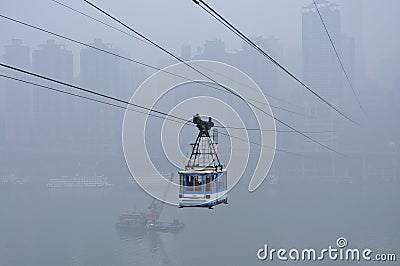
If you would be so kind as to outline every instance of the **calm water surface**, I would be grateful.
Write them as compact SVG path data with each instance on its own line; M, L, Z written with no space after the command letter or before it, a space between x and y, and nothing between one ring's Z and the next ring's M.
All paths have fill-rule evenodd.
M180 209L166 205L161 219L167 222L177 217L187 225L184 230L176 234L168 233L135 233L117 232L115 228L116 219L123 211L146 211L152 199L134 185L116 186L106 189L74 189L52 190L37 188L0 188L0 265L203 265L306 265L307 263L296 262L274 263L257 261L256 252L266 243L276 248L322 248L335 244L338 237L345 236L352 247L367 248L399 254L400 242L400 226L399 191L398 186L387 184L372 185L340 184L304 184L300 183L293 185L264 185L254 193L247 193L244 185L239 185L229 194L229 205L216 206L214 210L202 209ZM356 265L326 261L320 265Z

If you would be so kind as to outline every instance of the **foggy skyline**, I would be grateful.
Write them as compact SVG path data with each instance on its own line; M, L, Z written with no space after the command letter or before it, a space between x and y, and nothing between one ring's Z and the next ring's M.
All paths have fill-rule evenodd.
M198 29L197 23L185 31L179 31L179 37L172 34L169 39L162 40L136 28L178 55L185 54L186 59L213 60L229 64L238 68L249 75L261 88L273 105L274 115L298 129L323 132L312 137L331 147L354 155L360 160L373 160L377 167L394 169L385 165L385 158L379 162L373 157L383 152L388 156L397 156L399 139L396 133L381 129L390 128L397 130L397 126L390 123L397 114L396 102L399 97L397 68L393 64L389 64L377 71L378 80L364 72L366 51L364 26L361 22L363 10L354 11L356 7L365 8L365 1L351 6L339 6L340 11L320 9L348 73L369 115L361 117L361 111L344 77L325 32L315 11L303 13L302 4L295 13L300 15L300 45L294 46L277 33L272 35L271 24L262 35L243 28L246 34L312 88L345 113L365 124L363 128L353 127L307 92L280 70L249 47L221 32L231 33L226 29L214 26L212 31L201 34L206 38L195 44L189 35L184 42L181 37ZM1 114L4 118L0 125L3 129L4 138L0 144L17 155L19 151L35 152L45 157L52 153L71 157L70 151L79 151L80 155L63 160L64 167L68 170L68 162L73 169L80 159L100 160L116 155L114 164L121 165L122 148L120 139L123 111L29 87L29 94L18 88L27 87L12 81L4 81ZM113 56L89 48L76 45L50 35L34 31L22 36L22 44L11 31L5 34L3 60L23 66L30 61L32 71L127 100L138 86L152 71ZM173 59L147 45L122 35L113 39L115 32L91 21L74 30L70 29L70 34L61 32L59 28L68 24L60 20L65 14L59 16L57 22L42 26L34 23L27 18L16 18L112 52L133 58L160 67L176 63ZM292 160L311 172L318 168L329 175L343 175L343 171L329 171L336 167L342 169L351 168L354 164L343 165L339 160L335 160L330 152L296 134L280 134L278 147L303 153L310 158L316 156L325 161L316 165L313 158L306 167L304 162L283 156L280 164L275 163L275 169L285 169L285 163ZM185 91L179 95L194 96L201 92L216 97L216 91L197 90L195 86L187 86ZM345 15L352 7L354 12L353 36L344 26ZM172 93L167 99L168 104L156 107L161 109L177 104L178 98ZM86 31L86 24L89 28L95 25L104 32L92 31L83 38L75 37ZM148 147L157 149L156 154L162 154L157 150L161 145L152 142ZM61 10L75 18L80 17L57 5ZM386 49L380 49L381 54L397 53ZM19 25L15 35L20 35L24 28ZM16 104L23 102L21 110L15 109ZM274 28L279 28L286 33L283 26L274 24ZM114 168L106 166L102 170L109 171ZM131 20L116 16L130 24ZM138 44L127 48L126 43ZM168 27L168 23L161 23L162 27ZM160 130L155 130L149 134L154 135ZM389 78L383 80L382 72ZM116 172L123 168L115 167ZM229 99L231 106L236 105ZM364 169L360 164L357 169ZM165 33L159 30L161 36ZM384 114L387 119L381 119Z
M317 13L312 9L302 9L312 4L313 0L280 0L218 1L204 0L302 81L290 76L236 36L190 0L107 1L91 0L95 4L175 54L191 61L192 69L153 47L75 13L50 0L2 1L0 14L158 68L169 67L164 71L158 71L15 23L0 17L0 63L38 73L35 77L2 67L0 82L0 252L0 266L53 265L123 266L142 265L308 265L308 261L260 261L259 247L296 248L334 248L338 251L369 248L376 255L395 255L399 261L400 187L400 73L399 0L338 0L340 15L336 8L320 10L355 92L348 83ZM191 144L210 131L219 140L209 139L213 156L205 169L190 163L190 154L205 156L207 149ZM123 30L128 31L95 10L82 0L56 0ZM229 199L213 210L195 208L209 203L216 194ZM220 183L218 168L229 191L207 190L210 179ZM325 265L361 265L359 261L323 260L310 262ZM194 208L177 208L184 198L194 201ZM254 177L261 177L258 190L251 190ZM204 121L194 120L198 113ZM344 239L347 246L338 246ZM218 153L218 165L213 162Z
M182 44L192 44L192 52L196 52L197 47L203 47L205 40L220 39L225 42L225 46L228 52L233 52L241 48L243 42L189 0L165 2L151 1L140 2L140 7L136 4L122 1L110 3L103 1L94 2L120 19L179 55ZM363 0L355 1L342 1L336 1L340 5L341 17L341 30L355 39L357 52L357 63L361 72L365 69L365 75L370 79L376 80L386 87L390 87L398 74L393 70L399 63L400 52L396 48L400 46L400 40L397 36L397 30L394 26L398 20L396 12L400 7L400 2L393 0L389 0L384 2ZM49 0L36 2L26 1L16 1L3 3L1 13L71 37L87 43L91 42L96 38L100 38L127 52L134 58L153 64L166 56L155 49L79 15ZM249 36L275 37L280 39L285 48L301 48L301 22L303 7L309 5L311 1L282 0L284 1L249 1L243 2L221 1L209 3ZM4 29L0 45L3 53L3 46L10 43L11 38L23 39L24 44L34 49L52 37L46 34L35 31L5 20L0 19L0 28ZM82 1L70 1L66 4L115 26L116 24L95 11ZM78 53L81 47L63 40L55 40L74 52L74 65L77 65Z

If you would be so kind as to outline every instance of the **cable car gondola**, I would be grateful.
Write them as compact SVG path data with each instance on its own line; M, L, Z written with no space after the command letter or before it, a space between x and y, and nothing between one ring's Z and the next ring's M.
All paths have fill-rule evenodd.
M206 207L211 208L218 204L227 203L227 171L223 166L220 161L217 154L216 147L218 140L218 136L215 128L213 132L213 138L210 137L210 130L214 125L210 116L208 121L203 121L197 113L193 118L192 122L198 127L199 133L194 144L192 144L192 149L190 157L186 165L184 170L179 171L180 182L179 201L179 207Z

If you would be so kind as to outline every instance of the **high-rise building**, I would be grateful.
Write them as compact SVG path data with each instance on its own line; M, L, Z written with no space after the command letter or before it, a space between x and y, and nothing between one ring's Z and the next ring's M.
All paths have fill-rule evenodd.
M66 49L64 45L56 44L54 40L47 40L46 44L40 45L40 49L33 51L32 56L32 60L33 70L37 73L41 73L51 77L57 79L68 82L71 82L73 79L73 59L72 52Z
M230 63L230 56L225 50L225 45L223 41L218 39L214 39L216 40L206 40L204 46L203 50L202 48L202 53L196 55L194 59L203 59L217 61L226 63ZM200 49L199 52L201 51Z
M83 87L88 88L97 92L106 94L111 96L120 97L120 91L121 87L120 72L121 67L119 58L96 50L91 48L85 48L80 51L80 82ZM117 120L115 116L116 111L100 104L86 103L83 107L84 113L83 117L84 123L83 127L85 131L81 136L82 142L86 144L88 149L95 152L101 152L109 149L117 141L112 141L117 135ZM90 45L95 47L112 53L119 54L118 50L113 48L112 44L103 42L102 39L96 39Z
M246 73L253 79L254 79L264 92L264 93L278 95L279 89L279 71L274 64L270 62L258 52L247 44L244 43L241 50L237 51L233 56L233 64ZM273 58L279 61L283 58L284 50L282 42L277 38L271 36L267 38L261 37L256 37L252 38L252 41L269 54Z
M80 56L80 83L84 86L95 90L99 92L115 95L118 95L117 91L120 86L119 74L120 68L120 62L119 58L101 52L90 48L81 49ZM118 50L113 48L111 43L105 43L100 39L96 39L90 45L103 50L114 53L118 53Z
M102 93L128 101L137 87L144 79L146 74L144 68L136 66L132 63L112 55L90 48L81 49L80 56L80 84L84 87ZM89 103L85 105L83 118L85 121L83 127L87 130L82 136L83 142L88 143L90 149L93 150L97 149L103 151L115 151L115 148L120 146L121 142L120 138L122 125L123 111L105 106L100 104ZM104 42L100 39L96 39L90 45L98 48L102 50L129 58L128 54L120 50L113 47L112 44Z
M304 8L302 22L302 67L303 81L334 106L340 109L344 109L344 91L346 98L351 90L348 85L344 74L320 18L313 2ZM318 0L316 3L333 42L348 74L351 81L354 81L355 53L354 40L341 32L341 20L339 6L338 4L325 0ZM312 115L318 115L314 126L318 126L322 130L333 130L334 123L338 115L330 108L325 106L318 101L309 97L307 108Z
M356 82L356 55L355 42L354 38L350 37L346 33L341 33L341 37L339 47L341 51L340 57L342 62L345 67L346 72L355 91L360 98L362 92ZM349 113L358 113L360 108L350 86L347 81L345 76L342 72L341 79L342 77L342 109ZM337 69L338 67L340 72L341 70L338 62L337 61Z
M340 105L342 98L342 73L336 57L316 9L313 3L304 8L302 20L302 34L303 80L315 90L335 105ZM337 4L324 0L318 0L316 2L333 41L337 47L340 54L342 54L341 43L340 18L340 12Z
M57 147L62 148L69 145L67 141L69 137L68 131L71 127L72 117L72 109L74 98L55 92L43 89L36 89L33 98L36 133L38 139L38 143L43 150L51 150ZM34 72L39 74L69 83L73 82L73 56L71 51L66 49L64 45L56 44L54 40L49 40L44 44L40 45L39 49L32 51L32 67ZM63 88L54 83L42 81L35 81L43 83L54 88L59 88L65 90L65 87Z
M12 41L11 45L6 45L4 48L4 54L3 58L5 63L11 64L14 66L26 69L30 69L30 49L28 46L22 45L22 40L20 39L12 39Z
M344 98L349 98L347 93L351 92L351 88L349 88L346 79L326 31L318 13L319 10L332 40L348 74L351 81L354 79L354 63L355 59L354 44L354 40L341 32L341 14L338 4L325 0L315 0L318 10L313 2L304 8L302 16L302 78L304 82L325 99L334 106L342 111L347 109ZM334 149L341 150L345 149L342 137L344 124L343 119L337 112L311 95L308 94L304 101L305 109L312 118L306 120L303 126L309 130L324 132L326 133L318 135L318 141ZM304 165L305 169L312 169L313 174L317 176L325 176L329 177L341 175L341 169L337 167L336 160L332 153L317 144L304 142L299 149L305 152L311 152L310 157L314 158ZM357 104L353 100L352 105Z
M305 7L303 12L302 27L302 53L303 61L302 68L303 80L331 103L339 108L344 106L343 98L348 96L343 94L351 91L331 43L313 2L311 4ZM355 40L341 31L341 14L338 4L325 0L318 0L316 3L333 42L351 82L354 84L355 68Z
M91 48L86 48L81 50L80 55L80 81L81 85L91 88L99 92L106 93L113 96L126 99L132 95L134 89L144 80L146 73L144 69L128 61L110 54L105 53ZM119 49L114 48L112 44L103 42L102 39L97 38L89 45L100 49L129 58L129 54Z
M190 60L192 57L192 49L191 45L182 45L181 48L181 57L186 60Z
M32 88L28 85L16 81L4 79L3 85L4 87L1 107L0 116L4 117L4 119L0 119L1 123L0 127L3 128L1 138L8 144L10 149L19 148L31 140L32 120ZM4 62L13 66L27 70L30 70L31 66L30 59L30 49L28 46L22 45L22 40L18 39L13 39L11 45L6 45L4 48L4 54L3 56ZM21 74L11 70L4 71L10 76L23 79L27 79L26 75Z
M365 44L364 40L365 30L367 30L364 16L365 4L366 0L359 0L355 1L346 1L346 5L349 10L351 10L351 22L345 26L354 34L354 41L357 48L355 51L355 64L354 83L356 87L360 88L361 92L362 83L366 78L366 67Z

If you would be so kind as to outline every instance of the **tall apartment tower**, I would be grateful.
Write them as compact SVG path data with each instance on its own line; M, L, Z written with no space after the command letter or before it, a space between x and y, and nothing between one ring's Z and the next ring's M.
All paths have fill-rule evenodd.
M115 56L89 48L85 48L80 51L80 83L83 87L91 89L95 91L126 100L128 100L137 84L135 80L139 80L139 68L132 66L132 64ZM100 104L85 104L82 116L84 123L85 132L82 136L82 141L87 144L90 151L101 152L115 151L120 148L120 141L123 113L115 108L110 108ZM90 45L109 52L129 57L129 55L98 38L97 38Z
M342 97L342 73L336 57L316 9L313 3L304 8L302 19L302 34L303 80L315 90L335 105L341 105ZM332 39L341 54L342 50L341 45L340 14L339 5L325 0L318 0L316 2Z
M302 75L303 81L335 107L348 114L345 98L349 100L348 93L351 89L348 86L346 79L317 11L319 10L331 37L346 69L350 79L353 80L355 55L354 50L354 40L341 32L341 15L338 4L325 0L316 0L317 10L313 2L309 5L304 7L302 17ZM327 132L318 136L318 140L328 146L341 151L343 147L342 135L344 124L344 119L332 109L311 95L307 95L304 100L306 110L313 118L307 120L303 126L309 130ZM325 176L330 177L342 174L334 155L323 148L313 143L304 143L299 147L302 151L310 152L310 161L302 166L306 171L308 176L316 175L320 177ZM356 104L353 100L351 104Z
M264 93L282 96L282 90L279 89L279 76L280 72L276 66L270 62L268 62L255 50L247 44L243 42L242 49L234 54L233 64L247 73L250 77L256 81ZM266 38L260 36L258 37L251 37L252 41L272 56L275 60L280 61L282 60L284 52L284 47L281 41L277 38L270 36Z
M32 59L33 69L35 72L45 74L50 77L68 82L71 82L73 79L73 59L72 52L66 49L64 45L56 44L54 40L47 40L46 44L42 44L38 50L34 50L32 54Z
M46 151L55 149L64 148L64 146L69 146L67 139L69 135L68 131L71 127L72 123L72 108L75 98L58 93L46 90L42 90L36 89L34 95L33 99L35 122L35 126L37 131L38 143L42 151ZM45 44L40 45L39 49L32 51L32 68L34 72L39 74L69 83L73 83L73 58L72 51L66 49L64 45L56 44L54 40L48 40ZM40 82L52 87L64 90L66 88L53 83L38 80L35 82Z
M0 117L5 118L0 120L0 128L2 128L0 138L5 142L2 144L7 144L11 150L22 148L22 147L31 140L32 120L32 87L28 85L11 80L4 80L1 101L1 106ZM10 45L5 45L3 58L4 62L13 66L27 70L30 70L31 66L30 57L30 48L22 44L22 40L18 39L13 39ZM5 72L11 76L23 79L27 79L28 78L24 75L11 70L5 70Z

